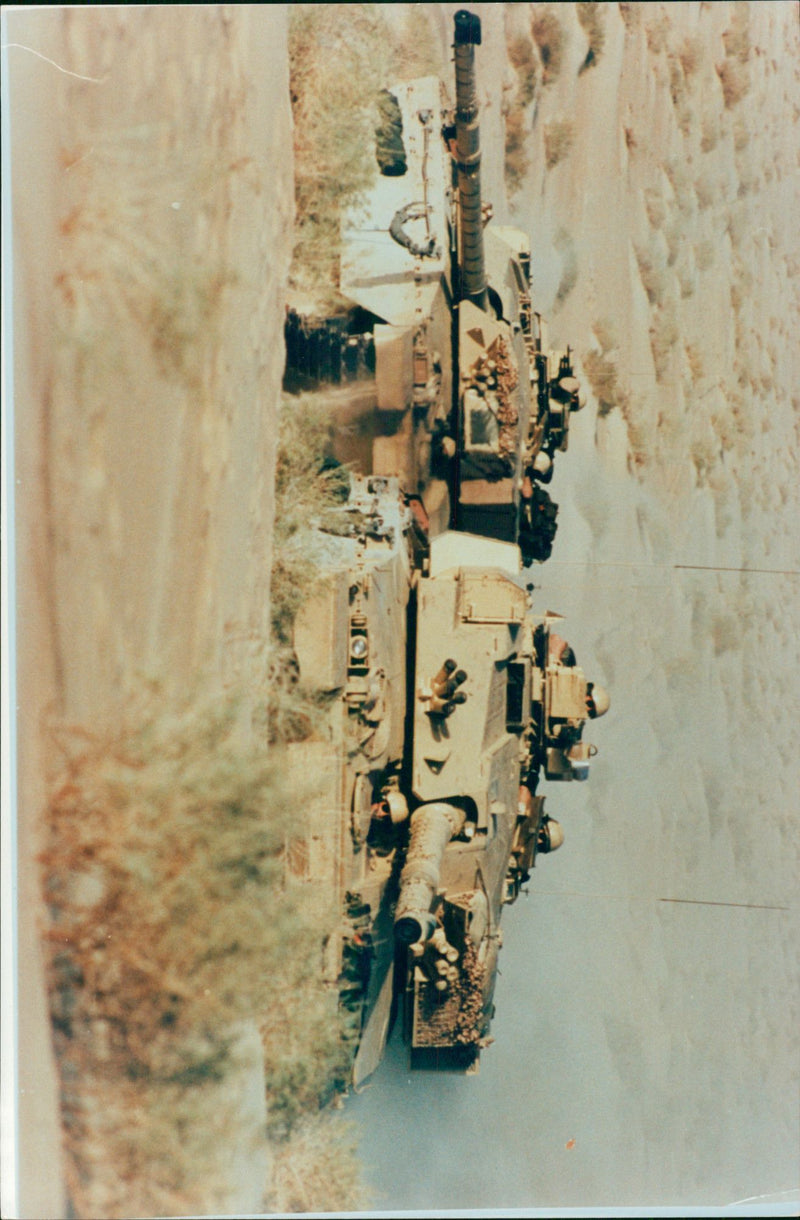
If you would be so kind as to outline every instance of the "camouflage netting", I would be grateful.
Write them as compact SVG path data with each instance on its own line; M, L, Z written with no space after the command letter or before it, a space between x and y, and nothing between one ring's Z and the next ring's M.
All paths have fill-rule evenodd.
M403 127L401 111L396 97L385 89L378 94L377 107L379 114L379 122L375 129L376 143L376 157L382 174L386 176L403 176L406 172L407 166L402 133Z

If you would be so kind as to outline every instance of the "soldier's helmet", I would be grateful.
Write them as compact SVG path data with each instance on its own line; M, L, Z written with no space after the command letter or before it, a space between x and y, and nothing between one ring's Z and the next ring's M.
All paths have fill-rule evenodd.
M543 451L539 451L534 459L533 466L535 472L542 475L548 474L552 466L552 461L548 454Z
M610 709L610 695L603 687L596 683L588 682L587 686L586 703L590 719L595 719L605 714Z
M564 843L564 832L559 822L551 818L547 818L541 828L540 837L539 851L545 854L556 850Z

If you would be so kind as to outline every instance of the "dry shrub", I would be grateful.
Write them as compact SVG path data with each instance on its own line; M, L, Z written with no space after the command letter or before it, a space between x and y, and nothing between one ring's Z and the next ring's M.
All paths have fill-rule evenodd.
M505 117L505 156L504 169L507 186L511 193L518 192L522 187L531 164L526 151L527 134L524 111L518 106L512 106Z
M618 345L617 333L615 325L611 319L603 318L594 322L592 329L599 344L602 355L615 349Z
M704 210L711 206L714 202L717 195L717 190L714 182L709 174L701 174L695 183L695 192L699 207Z
M624 414L629 413L630 400L628 392L619 384L619 370L617 360L614 354L618 345L616 330L611 320L604 318L596 321L592 328L601 350L589 349L583 354L581 363L594 395L598 401L598 415L603 418L616 407L620 408Z
M579 70L579 74L597 63L599 59L605 44L605 6L596 0L580 0L576 5L576 15L587 36L588 42L588 48L586 56Z
M666 244L667 256L666 263L667 267L673 267L677 260L685 243L685 234L684 227L681 223L679 217L672 216L663 231L664 239Z
M545 85L551 83L557 78L561 70L566 43L566 33L556 7L535 5L531 20L531 31L534 41L538 47L543 69L542 79Z
M684 102L678 108L676 116L679 129L684 136L688 137L694 128L695 122L695 111L688 103Z
M689 217L694 210L695 200L691 176L688 168L685 162L676 158L672 158L664 166L664 170L672 188L677 206L682 215Z
M536 87L537 63L533 44L530 38L524 35L517 35L509 40L507 44L507 52L509 60L517 76L517 104L522 107L527 106L533 99Z
M648 48L652 53L657 54L664 50L667 44L669 28L669 20L661 7L647 5L646 10L647 14L645 28Z
M339 1121L335 1125L317 1118L304 1123L276 1153L266 1203L270 1213L278 1215L302 1212L335 1212L367 1209L370 1201L361 1179L357 1150L358 1133L355 1125Z
M691 377L693 383L699 382L704 375L705 369L705 365L702 350L699 345L691 342L685 345L685 351Z
M700 436L695 437L691 442L690 449L691 456L696 472L699 486L704 486L708 479L709 474L714 466L718 456L718 449L713 435L704 431Z
M416 5L399 28L385 17L379 5L349 4L294 4L289 6L290 92L295 132L295 245L290 276L291 288L313 301L320 312L331 312L343 304L338 293L342 218L373 184L378 174L375 152L376 97L389 79L404 80L445 71L430 13Z
M574 122L570 119L554 119L545 124L544 134L545 161L547 169L552 169L568 155L572 147L574 136Z
M687 36L678 52L678 56L683 74L687 81L693 76L702 62L702 43L698 36Z
M636 255L641 281L651 304L659 305L664 301L668 279L663 255L658 247L652 246L646 250L640 247L636 247Z
M741 113L737 115L733 128L733 140L735 152L744 152L750 143L750 131L745 117Z
M735 59L742 64L746 63L750 57L751 45L749 30L749 5L746 0L738 0L733 6L733 14L731 25L722 34L726 57Z
M292 627L297 613L318 578L318 572L308 554L307 542L314 517L327 506L331 506L346 498L348 475L343 468L329 463L332 442L329 414L314 395L296 396L284 395L280 416L275 479L275 513L272 578L270 591L273 640L278 647L290 645Z
M750 75L747 65L734 58L726 58L721 64L717 65L716 70L721 83L725 107L729 109L738 104L747 94L750 88Z
M562 266L562 272L554 303L554 311L558 310L563 304L576 285L579 271L576 251L573 239L567 230L560 228L557 232L554 239L554 246L561 256Z
M721 132L720 124L718 116L714 112L704 116L701 126L701 152L711 152L718 144Z
M696 244L695 249L695 264L698 270L704 271L710 269L714 264L716 256L715 243L709 239L704 239Z
M681 62L677 54L670 53L668 57L669 79L670 90L673 106L678 107L682 104L686 96L686 84Z
M681 296L683 299L687 299L693 295L697 285L697 277L693 262L689 261L679 267L677 275Z
M661 189L650 187L645 190L644 197L649 224L652 229L657 230L661 228L667 218L667 207Z
M629 0L619 0L618 6L620 15L627 30L633 30L638 28L641 20L641 3Z
M619 385L617 361L609 358L605 355L591 349L583 353L581 362L592 391L598 402L598 417L605 417L616 407L628 406L628 393Z
M657 381L662 382L668 370L672 352L680 337L676 309L671 301L656 311L650 331L651 348L653 357Z
M225 1168L207 1145L230 1133L213 1130L217 1090L236 1080L237 1031L243 1024L280 1028L287 1004L303 1002L299 1032L305 1089L298 1089L298 1073L286 1068L287 1045L270 1043L267 1070L268 1110L283 1131L304 1110L316 1110L343 1076L350 1049L341 1038L319 975L323 929L334 921L332 896L319 887L288 890L283 886L283 851L297 809L310 799L295 783L289 791L279 753L242 744L235 700L190 700L175 709L157 705L158 690L121 709L114 731L59 733L65 756L64 775L47 806L43 877L51 917L49 967L51 1010L62 1081L62 1105L72 1204L80 1216L170 1213L214 1209Z

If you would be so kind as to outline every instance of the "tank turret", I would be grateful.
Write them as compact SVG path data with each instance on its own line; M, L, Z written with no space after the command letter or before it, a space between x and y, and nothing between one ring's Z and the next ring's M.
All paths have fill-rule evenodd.
M549 557L557 530L557 507L543 485L552 479L555 453L566 449L571 413L581 405L570 354L549 351L545 323L532 304L530 240L520 230L491 221L491 205L482 198L480 120L475 61L482 38L480 17L462 8L454 16L455 103L435 76L400 82L381 90L376 103L376 182L344 219L340 289L353 306L349 316L313 320L290 311L286 323L287 382L293 389L332 382L340 408L335 455L364 474L398 477L407 492L424 496L433 534L452 528L517 544L527 565Z

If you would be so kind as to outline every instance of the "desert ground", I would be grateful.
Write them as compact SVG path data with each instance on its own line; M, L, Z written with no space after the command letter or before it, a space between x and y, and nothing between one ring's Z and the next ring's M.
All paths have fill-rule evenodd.
M563 849L538 865L527 894L506 912L493 1043L475 1079L410 1076L396 1044L366 1090L344 1106L360 1128L363 1169L378 1206L390 1209L731 1206L742 1214L798 1205L800 998L798 991L798 641L800 637L798 494L798 138L800 71L797 3L476 4L485 25L480 70L485 190L497 217L531 233L535 304L549 320L554 345L572 344L587 397L550 489L561 508L553 558L533 571L536 605L559 612L582 667L611 690L612 709L593 734L599 751L587 785L549 785L548 804L567 832ZM64 1215L67 1183L60 1167L58 1081L49 1036L39 936L47 915L36 878L42 810L59 765L51 722L105 730L129 689L245 688L244 715L269 685L267 646L274 448L293 199L285 6L21 11L4 15L12 175L18 818L20 1215ZM215 1155L202 1166L198 1212L259 1211L265 1171L263 1147L244 1147L232 1114L252 1133L263 1119L253 1095L233 1093L210 1119ZM379 6L398 30L423 17L433 56L447 73L453 4Z
M560 611L580 664L611 690L612 709L591 735L600 749L587 785L549 788L548 801L567 833L560 853L539 863L526 896L506 912L493 1044L472 1082L409 1077L399 1050L353 1107L365 1127L362 1150L383 1205L426 1208L687 1207L796 1208L798 1197L798 643L800 627L797 454L798 306L798 13L796 5L598 5L605 38L594 64L580 72L590 44L573 5L507 5L506 21L523 40L544 11L559 37L559 69L539 88L527 114L526 168L507 214L532 235L534 296L558 345L573 345L590 403L573 421L569 452L559 459L550 492L561 506L553 557L533 574L540 608ZM415 1131L408 1158L396 1154L397 1132ZM742 96L725 105L733 76Z

